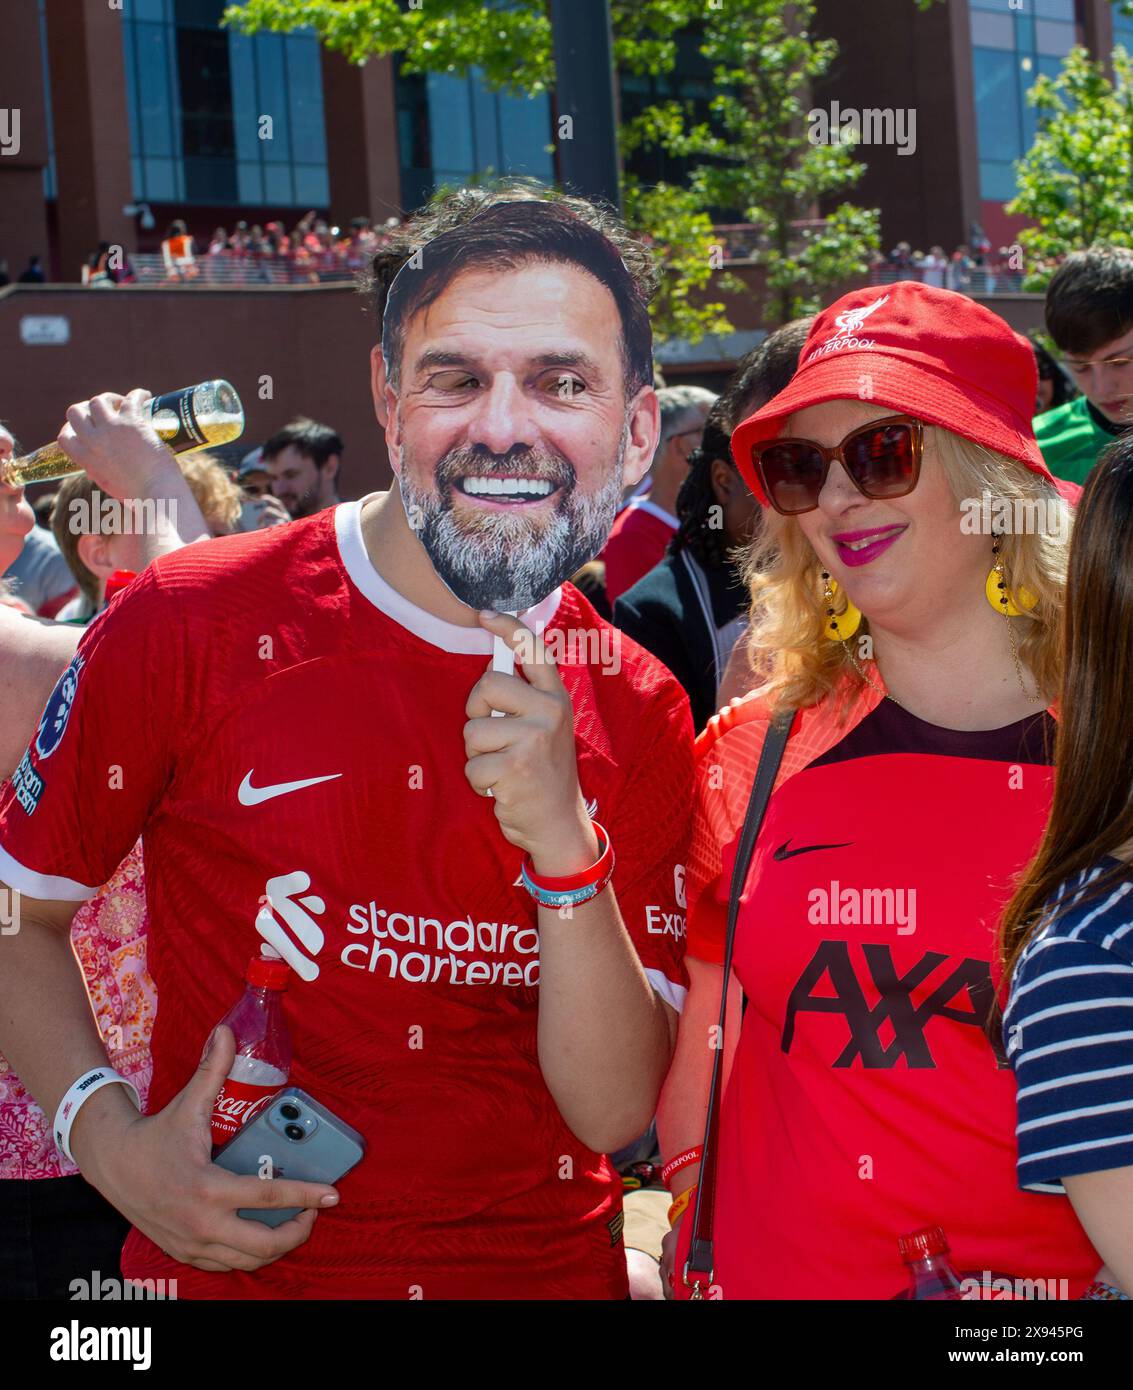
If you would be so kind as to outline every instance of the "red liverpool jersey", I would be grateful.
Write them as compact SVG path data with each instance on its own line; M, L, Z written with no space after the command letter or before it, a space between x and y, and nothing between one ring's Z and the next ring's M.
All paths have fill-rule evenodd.
M490 634L448 624L409 604L374 571L363 545L358 502L285 527L189 547L156 563L89 630L49 703L32 747L0 799L0 878L32 897L80 900L92 894L144 831L152 972L159 993L150 1110L161 1109L191 1078L209 1032L240 992L243 967L267 938L295 968L284 1006L296 1056L291 1079L365 1135L367 1156L340 1184L341 1206L320 1214L308 1243L254 1274L203 1272L173 1261L135 1229L125 1245L122 1268L131 1278L176 1277L182 1297L622 1297L626 1291L619 1188L607 1159L590 1151L568 1131L542 1078L537 1055L539 948L536 905L517 882L521 856L464 776L465 700L491 660ZM546 640L573 701L580 784L592 815L608 828L617 855L613 885L626 926L653 987L677 1009L684 1000L684 867L692 781L691 725L684 693L655 660L604 623L576 590L566 585L524 617Z

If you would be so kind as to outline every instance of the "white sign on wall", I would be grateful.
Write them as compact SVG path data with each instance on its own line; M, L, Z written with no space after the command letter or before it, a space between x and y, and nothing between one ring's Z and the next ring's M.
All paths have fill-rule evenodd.
M69 319L62 315L26 315L20 318L20 339L26 345L64 345L70 341L70 328Z

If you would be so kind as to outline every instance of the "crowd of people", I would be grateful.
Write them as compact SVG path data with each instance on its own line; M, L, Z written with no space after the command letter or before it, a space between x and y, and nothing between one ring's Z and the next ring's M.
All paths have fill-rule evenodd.
M1049 285L1045 322L1058 359L946 284L902 276L777 329L741 361L720 394L655 379L645 309L656 282L649 252L607 209L509 184L451 191L368 247L366 281L378 326L372 392L395 483L353 502L338 496L343 441L331 427L296 417L228 473L207 456L172 457L146 423L141 392L73 404L59 442L83 472L57 489L49 520L76 596L61 613L19 566L42 542L20 489L0 484L0 560L15 578L0 612L6 714L0 744L0 897L20 927L0 940L0 1222L20 1234L0 1249L0 1291L56 1298L93 1268L175 1285L183 1298L895 1298L929 1271L951 1297L972 1278L1108 1302L1133 1295L1133 1069L1128 1062L1133 986L1133 729L1126 668L1133 609L1133 250L1097 248L1068 257ZM365 1158L334 1183L234 1174L211 1162L209 1115L233 1072L236 1038L217 1027L264 942L288 965L292 1078L366 1142ZM95 494L178 502L160 525L117 537L75 523Z
M914 279L938 288L947 288L956 292L989 294L1021 291L1025 279L1018 247L1001 246L996 251L985 238L973 244L961 244L949 255L941 245L932 245L928 252L913 248L908 241L900 241L886 254L878 253L870 263L870 283L889 283L903 279Z

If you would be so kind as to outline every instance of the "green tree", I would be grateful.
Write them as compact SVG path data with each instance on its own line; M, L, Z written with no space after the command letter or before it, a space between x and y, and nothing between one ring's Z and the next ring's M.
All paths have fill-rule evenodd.
M1036 224L1020 233L1020 241L1037 262L1025 287L1042 288L1054 259L1074 250L1109 241L1127 242L1133 219L1133 61L1121 46L1112 52L1113 81L1102 63L1092 61L1084 47L1072 49L1057 77L1040 76L1027 96L1039 115L1034 143L1017 167L1018 196L1006 207L1009 213L1026 216Z
M699 0L612 0L615 61L624 71L663 75L674 67L677 35L695 23L704 22L701 50L713 65L715 90L710 121L697 119L689 103L668 102L651 108L621 130L623 154L653 146L694 161L686 188L625 179L625 211L629 224L652 239L664 272L653 316L658 339L676 335L696 341L706 333L729 330L723 305L705 296L736 287L717 270L718 254L708 212L713 208L735 208L763 232L755 259L764 266L771 298L768 317L781 321L818 307L824 290L866 269L866 255L878 245L877 213L842 201L825 220L800 229L819 203L846 192L864 171L847 145L811 145L806 138L805 111L810 84L828 70L837 46L810 36L814 0L730 0L718 10ZM398 52L405 71L466 73L475 66L490 87L518 93L542 93L554 80L551 32L545 0L520 0L504 8L487 7L479 0L428 0L418 9L403 9L398 0L248 0L227 10L226 19L246 31L311 29L325 46L354 62Z

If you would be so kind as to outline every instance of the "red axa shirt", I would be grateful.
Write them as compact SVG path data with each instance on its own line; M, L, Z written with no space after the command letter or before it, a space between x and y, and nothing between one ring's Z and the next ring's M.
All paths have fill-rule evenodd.
M1051 1297L1078 1297L1100 1264L1067 1198L1019 1191L1016 1175L1016 1088L994 1010L993 974L997 926L1015 880L1037 848L1050 806L1052 721L1045 712L999 730L957 731L931 726L871 689L859 689L847 708L833 696L797 714L741 898L732 965L747 997L734 1060L721 1111L715 1234L715 1282L723 1299L888 1299L909 1286L897 1240L925 1226L943 1226L958 1271L1042 1282ZM744 815L768 724L767 708L753 695L717 715L697 741L698 796L688 876L689 954L721 964L731 877ZM682 1267L692 1222L683 1221L678 1269Z
M610 604L664 559L668 545L678 528L679 521L646 497L634 498L618 515L602 554L605 563L607 596Z
M476 795L464 777L465 700L491 661L490 635L441 622L408 603L377 575L364 550L357 501L289 526L187 548L154 564L92 625L48 706L34 744L0 801L0 878L34 897L81 899L106 880L141 832L145 835L150 963L158 994L149 1110L160 1110L190 1079L210 1030L240 994L243 969L266 937L277 941L294 968L283 1006L296 1057L290 1079L366 1136L367 1156L340 1184L341 1206L320 1215L306 1244L256 1273L208 1273L172 1261L135 1228L126 1242L122 1267L129 1278L176 1278L182 1298L619 1298L627 1293L619 1184L606 1158L590 1151L569 1132L543 1080L537 1057L539 942L536 905L518 883L521 853L501 835L490 800ZM692 776L691 725L684 693L655 660L602 621L573 587L565 586L524 617L548 641L574 705L580 784L592 815L609 830L617 858L613 884L624 921L652 986L677 1009L685 997L683 876Z

